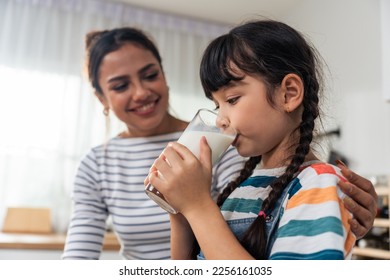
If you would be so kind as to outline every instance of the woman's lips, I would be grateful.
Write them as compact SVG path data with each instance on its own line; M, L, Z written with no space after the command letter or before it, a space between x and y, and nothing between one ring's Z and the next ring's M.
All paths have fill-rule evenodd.
M142 115L151 113L152 112L153 112L157 104L160 99L158 98L155 100L144 104L127 110L129 112L133 112L138 114L142 114Z

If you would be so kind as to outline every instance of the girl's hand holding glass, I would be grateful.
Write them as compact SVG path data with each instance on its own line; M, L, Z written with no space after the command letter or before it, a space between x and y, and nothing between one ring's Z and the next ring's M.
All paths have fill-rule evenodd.
M222 155L228 148L236 138L236 132L225 119L219 116L216 112L206 109L200 109L194 117L181 136L178 141L181 145L172 144L171 146L166 148L155 163L158 171L155 175L161 175L162 171L156 165L161 158L162 160L160 166L164 167L165 164L171 168L165 171L172 169L181 168L182 164L194 161L194 163L200 163L196 158L200 158L201 153L200 146L201 141L207 148L203 146L203 152L206 148L208 151L208 155L202 155L203 159L207 156L207 166L210 166L210 174L213 165L219 160ZM165 193L151 183L147 180L144 181L146 186L145 190L146 194L165 210L176 215L178 212L165 198ZM178 148L176 150L180 156L188 156L187 162L180 162L178 158L174 157L175 163L179 163L177 167L172 166L174 162L166 158L168 152L174 145ZM208 185L210 193L211 178ZM151 171L156 171L156 168L152 168ZM160 176L156 176L164 178L164 175ZM181 146L186 148L182 150ZM175 156L175 152L172 156ZM194 181L189 182L194 183Z
M212 171L211 150L204 135L200 141L200 152L199 159L185 146L179 143L175 142L169 144L158 159L154 162L149 175L145 181L145 185L151 184L157 188L163 194L166 201L175 209L179 212L184 214L188 211L200 207L206 203L213 202L210 194L211 178Z

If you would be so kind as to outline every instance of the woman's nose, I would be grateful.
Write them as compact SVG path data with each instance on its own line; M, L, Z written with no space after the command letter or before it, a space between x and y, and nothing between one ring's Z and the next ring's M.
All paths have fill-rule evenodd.
M133 99L136 100L143 100L147 98L150 95L150 91L141 83L134 85Z

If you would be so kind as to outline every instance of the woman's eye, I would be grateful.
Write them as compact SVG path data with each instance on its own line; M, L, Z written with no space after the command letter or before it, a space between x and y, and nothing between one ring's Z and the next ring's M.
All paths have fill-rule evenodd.
M155 80L157 77L159 73L158 72L154 72L154 73L149 74L144 77L144 79L151 81Z
M128 87L128 83L119 83L121 84L114 85L112 88L113 91L120 92L125 91Z
M227 100L228 103L232 105L233 105L238 101L239 97L233 97L235 98L231 98Z

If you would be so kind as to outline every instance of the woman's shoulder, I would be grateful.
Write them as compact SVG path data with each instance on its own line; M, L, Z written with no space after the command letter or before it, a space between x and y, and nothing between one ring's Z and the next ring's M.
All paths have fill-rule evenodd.
M105 142L94 147L90 149L90 153L97 153L102 152L108 149L114 149L119 150L124 149L127 151L144 149L148 146L166 146L170 142L177 141L180 136L183 132L174 132L172 133L158 135L142 137L122 138L124 137L116 136L111 138Z

